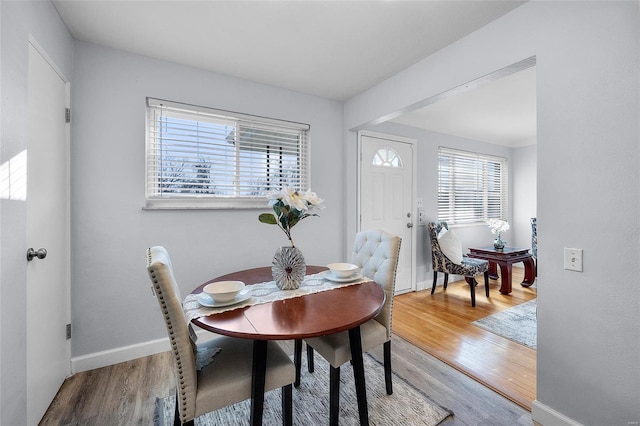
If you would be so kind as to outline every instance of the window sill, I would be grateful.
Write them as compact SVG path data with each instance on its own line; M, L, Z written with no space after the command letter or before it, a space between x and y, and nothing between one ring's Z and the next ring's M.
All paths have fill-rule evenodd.
M260 198L262 199L240 200L152 200L147 200L142 209L146 211L163 210L233 210L250 209L254 210L261 209L269 209L267 198Z

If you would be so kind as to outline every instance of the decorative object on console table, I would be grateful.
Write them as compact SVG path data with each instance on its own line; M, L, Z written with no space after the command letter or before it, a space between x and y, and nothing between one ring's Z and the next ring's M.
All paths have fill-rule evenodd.
M282 290L291 290L299 288L300 284L304 279L306 272L306 265L304 257L301 251L296 246L283 246L278 249L274 256L272 270L273 277L278 287Z
M300 221L310 216L319 216L314 213L308 213L312 209L322 209L323 200L310 190L301 193L285 185L281 190L269 192L267 196L274 213L264 213L259 215L259 222L279 226L283 231L291 243L291 247L282 247L278 249L273 259L272 274L277 286L284 290L297 289L304 278L306 271L305 259L301 251L295 246L291 234L291 229Z
M494 241L493 245L496 250L503 250L507 242L501 239L501 233L507 231L510 226L508 222L503 220L497 219L490 219L486 224L491 228L491 232L498 236Z

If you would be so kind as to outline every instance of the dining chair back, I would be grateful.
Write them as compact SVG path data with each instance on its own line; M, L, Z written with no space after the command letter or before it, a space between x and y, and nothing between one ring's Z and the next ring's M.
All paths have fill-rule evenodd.
M447 289L449 274L464 276L470 286L471 304L474 308L476 304L475 293L475 288L477 284L475 276L482 273L484 275L485 291L486 297L489 297L489 281L488 277L489 263L485 260L470 258L462 254L462 245L453 232L449 230L447 223L443 221L433 221L428 224L430 241L433 273L433 281L431 293L433 295L436 288L438 272L444 273L443 289Z
M222 336L201 344L197 344L197 337L185 315L179 290L167 250L160 245L147 249L147 270L164 319L175 363L174 368L176 387L175 425L185 424L192 425L195 418L201 415L250 398L252 382L252 340ZM292 384L295 378L295 368L289 357L277 344L268 345L265 391L282 387L283 409L283 425L292 425Z
M357 233L355 239L350 262L360 266L362 275L375 281L384 289L386 298L384 306L378 315L360 326L360 331L363 353L383 344L385 381L387 394L392 395L391 344L392 311L397 269L401 243L401 238L378 230L369 230ZM351 360L351 348L349 340L349 333L347 331L325 336L306 339L308 367L309 372L313 372L314 368L313 359L315 350L330 363L330 424L334 425L338 423L339 405L340 365ZM294 358L296 365L296 385L299 384L301 351L302 347L301 341L296 341Z
M371 278L384 288L386 298L384 307L375 319L387 329L386 340L391 339L393 301L394 297L397 268L401 242L401 237L393 236L382 231L372 230L357 233L355 239L350 262L361 267L361 275Z

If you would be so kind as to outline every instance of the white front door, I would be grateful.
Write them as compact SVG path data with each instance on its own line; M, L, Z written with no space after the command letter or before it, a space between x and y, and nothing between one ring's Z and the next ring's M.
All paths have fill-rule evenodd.
M35 258L27 263L27 355L27 425L37 425L70 371L70 343L66 335L66 326L70 321L70 301L68 164L67 125L65 121L65 107L67 103L67 84L37 49L29 43L28 86L27 201L27 247L37 250L43 248L48 252L43 259Z
M365 132L359 134L360 144L360 181L359 196L360 230L379 229L402 237L401 249L396 279L396 294L415 290L415 251L414 242L416 221L414 217L414 141L397 137Z

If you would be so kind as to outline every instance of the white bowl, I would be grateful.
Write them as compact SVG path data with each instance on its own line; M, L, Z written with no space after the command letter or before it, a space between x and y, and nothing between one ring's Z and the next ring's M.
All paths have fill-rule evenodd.
M244 289L245 283L241 281L219 281L208 284L203 288L203 292L210 296L215 302L227 302L233 300L237 296L240 291Z
M360 268L359 266L354 264L348 263L331 263L326 266L331 270L332 274L338 278L346 278L350 277L359 272Z

